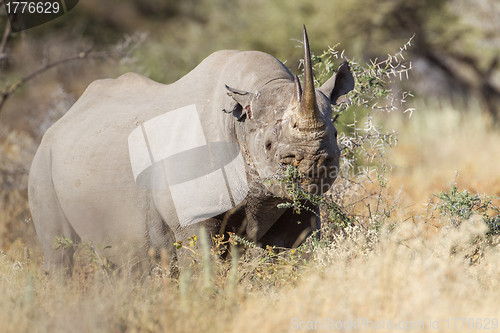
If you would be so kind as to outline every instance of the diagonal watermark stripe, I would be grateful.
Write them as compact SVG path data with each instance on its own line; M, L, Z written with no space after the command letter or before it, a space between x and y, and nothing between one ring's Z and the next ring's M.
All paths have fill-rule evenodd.
M168 189L180 223L183 226L199 222L227 211L244 200L248 191L244 160L237 144L229 142L207 142L195 105L191 105L173 110L149 120L132 131L128 138L129 153L132 171L136 184L141 187L156 190Z

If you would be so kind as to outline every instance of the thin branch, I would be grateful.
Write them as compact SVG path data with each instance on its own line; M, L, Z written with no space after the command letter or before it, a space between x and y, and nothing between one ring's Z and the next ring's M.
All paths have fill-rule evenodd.
M90 48L89 50L82 52L78 54L49 63L45 65L41 68L33 72L22 78L18 81L11 85L3 91L0 92L0 114L5 103L8 98L18 89L23 85L37 76L57 66L76 60L95 58L105 58L110 56L110 52L93 52Z
M415 37L414 33L405 44L401 48L400 46L400 51L394 54L388 54L386 59L378 62L371 60L372 68L379 68L380 66L385 65L385 68L392 67L393 69L392 73L396 73L395 67L399 67L402 63L398 58L399 56L402 60L406 60L403 54L414 44L412 44ZM403 72L407 72L412 69L411 66L411 61L410 64L410 68L405 68L402 70L398 70L397 73ZM360 74L363 75L369 72L371 68L368 68ZM394 61L397 65L392 65Z
M98 260L100 265L101 265L101 268L105 275L108 283L113 293L115 291L109 275L107 271L107 268L104 262L95 249L92 244L89 244L91 250Z
M7 56L5 51L7 43L11 35L11 26L9 20L7 20L2 39L0 45L0 61L5 58L7 58ZM0 4L1 6L1 1Z

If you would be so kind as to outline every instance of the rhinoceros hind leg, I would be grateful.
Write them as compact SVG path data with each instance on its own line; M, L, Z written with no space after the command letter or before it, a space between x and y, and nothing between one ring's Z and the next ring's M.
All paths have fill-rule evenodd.
M31 213L37 234L42 246L45 270L49 273L57 271L64 271L69 274L73 265L73 257L76 245L80 239L68 221L61 207L54 188L50 166L50 153L44 151L45 147L41 147L33 162L30 174L29 183L29 200Z
M57 271L63 271L69 274L73 266L73 256L77 245L80 239L67 220L54 193L43 198L43 204L37 209L32 209L33 218L37 232L41 242L44 256L44 262L45 270L50 273ZM50 215L50 220L47 219Z

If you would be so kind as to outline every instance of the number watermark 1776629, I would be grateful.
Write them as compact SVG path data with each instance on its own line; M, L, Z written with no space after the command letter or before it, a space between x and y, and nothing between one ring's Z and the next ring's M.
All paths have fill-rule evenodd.
M34 27L50 21L63 15L76 6L79 0L30 0L26 1L10 0L3 0L5 9L10 22L12 31L16 32Z

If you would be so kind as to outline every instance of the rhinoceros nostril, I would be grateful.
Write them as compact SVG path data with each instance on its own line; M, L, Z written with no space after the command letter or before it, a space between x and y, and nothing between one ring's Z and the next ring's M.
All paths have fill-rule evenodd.
M295 156L290 154L291 155L284 155L280 157L280 163L285 164L293 164L291 163L295 160Z

